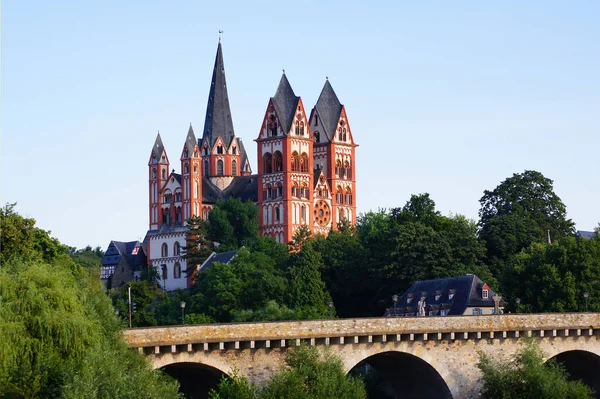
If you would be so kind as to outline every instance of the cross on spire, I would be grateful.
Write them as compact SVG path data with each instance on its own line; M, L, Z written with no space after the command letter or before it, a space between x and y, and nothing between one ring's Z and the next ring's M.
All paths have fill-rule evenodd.
M221 41L223 30L220 30L218 31L219 35L219 43L221 43Z

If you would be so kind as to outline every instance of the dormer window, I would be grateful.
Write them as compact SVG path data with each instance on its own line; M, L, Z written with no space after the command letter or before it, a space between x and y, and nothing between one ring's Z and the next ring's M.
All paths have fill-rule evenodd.
M482 298L484 299L488 299L489 291L487 289L483 289L482 292Z
M455 290L449 290L448 295L448 299L451 300L452 300L455 293Z
M223 154L223 146L218 146L217 149L217 154Z
M412 294L408 294L407 297L407 304L410 304L413 298L413 295Z
M233 147L232 150L233 155L236 155L237 153L237 147Z

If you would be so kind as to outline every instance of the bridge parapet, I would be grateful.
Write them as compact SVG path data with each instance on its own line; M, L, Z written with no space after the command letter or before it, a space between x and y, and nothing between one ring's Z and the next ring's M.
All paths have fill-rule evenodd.
M310 345L356 344L378 342L502 339L517 338L525 336L549 337L588 336L600 336L600 313L549 313L547 314L516 314L472 316L368 318L251 323L241 323L139 328L125 330L125 338L129 345L147 354L201 351L270 348L280 348L305 342Z

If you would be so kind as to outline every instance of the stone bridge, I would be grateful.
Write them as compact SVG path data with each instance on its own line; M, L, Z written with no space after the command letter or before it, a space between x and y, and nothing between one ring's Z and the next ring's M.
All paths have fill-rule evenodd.
M130 346L145 354L155 369L160 368L179 379L183 390L197 397L206 397L201 392L215 386L220 376L230 374L235 370L257 382L264 382L281 368L286 348L304 343L328 348L342 359L346 372L358 367L375 368L386 381L393 396L431 398L477 398L481 388L480 373L476 366L480 352L501 358L513 355L528 336L538 341L547 359L555 358L563 363L572 377L582 379L600 394L600 313L549 313L545 314L517 314L468 316L338 319L283 322L194 325L130 329L125 331L125 337Z

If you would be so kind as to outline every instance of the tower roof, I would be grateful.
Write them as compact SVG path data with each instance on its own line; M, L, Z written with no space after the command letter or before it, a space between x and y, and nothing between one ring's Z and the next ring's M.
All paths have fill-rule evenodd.
M327 79L315 106L315 107L321 120L322 128L330 141L334 139L337 125L343 106L340 102L329 81Z
M226 146L229 146L232 140L235 135L232 121L227 89L221 42L218 45L209 94L204 129L202 139L208 138L211 147L214 145L218 137L222 138Z
M160 162L161 156L164 150L164 146L161 138L160 133L158 133L156 138L154 144L151 154L150 161L150 163L156 162L156 163Z
M192 157L193 152L197 142L191 123L190 124L190 125L186 139L184 146L185 147L183 148L187 150L187 157Z
M284 72L281 79L275 95L272 99L275 109L283 130L286 134L290 130L297 105L300 98L296 96Z

